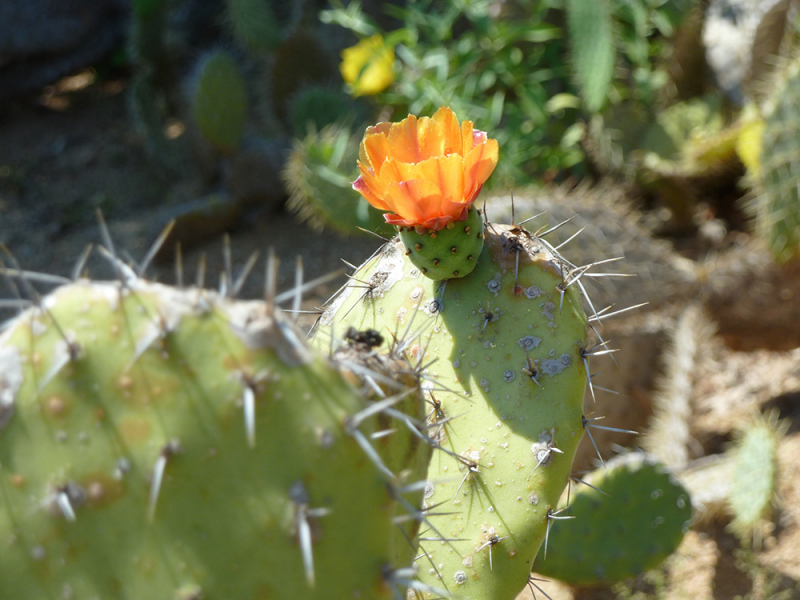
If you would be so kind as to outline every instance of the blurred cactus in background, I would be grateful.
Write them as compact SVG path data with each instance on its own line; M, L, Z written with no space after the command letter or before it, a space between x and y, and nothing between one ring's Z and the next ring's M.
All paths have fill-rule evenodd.
M797 144L800 132L797 110L800 87L800 61L796 60L773 75L774 84L772 93L766 98L763 118L751 134L755 143L755 149L751 156L750 174L755 197L750 206L756 218L756 230L767 243L774 257L781 263L797 257L800 247L800 155Z
M352 183L358 175L358 170L355 166L358 155L358 139L345 127L335 124L326 127L318 132L312 130L302 139L296 141L283 174L284 181L290 193L289 208L301 219L317 230L327 226L345 233L353 233L359 228L368 231L390 233L379 211L370 206L361 196L353 193Z
M193 110L192 115L202 134L220 154L232 154L238 149L243 137L248 111L248 102L246 82L234 58L227 52L219 50L205 56L198 65L196 78Z

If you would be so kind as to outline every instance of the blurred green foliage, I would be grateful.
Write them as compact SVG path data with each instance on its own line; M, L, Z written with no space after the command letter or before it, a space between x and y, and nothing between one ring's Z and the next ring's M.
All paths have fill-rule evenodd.
M363 37L380 33L396 47L398 73L395 84L374 99L390 109L389 119L403 118L407 113L432 114L440 105L449 105L462 118L467 118L499 140L504 157L490 183L496 186L527 184L542 179L585 173L584 154L580 143L584 135L586 118L612 104L631 101L651 109L658 100L658 92L669 80L663 65L670 48L668 40L693 2L689 0L517 0L501 3L488 0L418 0L399 5L387 5L386 9L402 26L392 31L383 31L355 2L348 5L334 2L334 8L320 13L324 23L336 23Z

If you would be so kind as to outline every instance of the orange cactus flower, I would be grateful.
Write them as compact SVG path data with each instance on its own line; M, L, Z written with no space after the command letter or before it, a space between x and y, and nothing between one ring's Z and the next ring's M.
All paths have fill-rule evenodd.
M352 186L374 207L389 212L383 216L388 223L398 226L439 231L454 222L466 220L469 209L498 162L499 148L496 140L487 138L487 133L474 129L472 121L465 121L459 125L456 115L447 107L442 107L431 118L410 116L399 123L384 122L368 128L360 145L359 169L361 174Z

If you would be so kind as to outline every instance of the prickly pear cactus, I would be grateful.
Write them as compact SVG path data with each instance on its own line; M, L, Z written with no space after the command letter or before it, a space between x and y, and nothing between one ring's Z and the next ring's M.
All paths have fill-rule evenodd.
M429 405L428 432L438 445L428 473L427 507L437 506L427 514L419 564L421 584L418 592L427 599L437 595L424 586L443 588L455 597L477 599L511 598L525 587L533 560L556 516L557 502L569 476L572 460L583 431L582 409L587 376L584 364L587 322L576 286L565 286L569 266L542 241L518 226L488 224L485 229L485 244L474 271L465 277L438 281L425 277L408 256L400 239L391 241L353 275L350 282L330 303L316 338L323 347L336 331L371 328L391 337L418 365L426 381Z
M296 140L288 161L281 175L290 193L288 206L298 217L317 230L326 226L345 233L357 233L359 228L391 235L391 228L386 225L380 213L362 198L352 193L351 183L356 174L353 167L358 153L357 142L347 128L339 124L334 124L317 132L311 131L302 139Z
M534 566L537 573L575 585L585 585L617 582L656 567L678 548L692 517L692 505L689 495L667 469L643 453L629 453L617 457L584 479L590 486L572 485L568 512L577 517L551 534L546 556L541 552Z
M760 172L762 189L755 202L758 228L776 259L783 263L797 256L800 245L800 194L798 184L800 173L800 155L797 148L798 131L797 100L800 89L800 62L796 61L786 70L784 77L776 86L776 90L769 103L763 126L763 131Z
M218 50L210 53L199 63L194 85L192 90L193 118L206 140L221 153L231 154L236 150L242 139L249 109L247 87L242 73L236 61L229 52Z
M402 587L416 550L412 543L419 521L405 518L403 532L395 524L421 500L422 489L400 486L423 479L430 449L404 426L391 433L391 419L380 410L384 401L409 419L425 418L411 368L392 366L394 359L362 361L366 351L350 344L337 367L306 348L280 314L263 302L235 302L201 290L180 290L128 278L124 284L80 282L62 287L6 326L0 340L0 572L0 597L21 600L60 598L391 598ZM359 393L365 374L371 381L372 401Z
M353 121L353 114L366 112L363 108L352 102L339 90L323 85L309 85L295 93L288 104L288 120L295 138L303 138L312 131L320 131L333 124ZM347 165L349 169L354 167L354 161L349 161Z
M226 0L226 18L235 38L244 48L257 53L271 52L279 45L283 37L280 24L273 13L269 0Z
M728 504L733 517L730 528L743 540L752 541L758 547L763 527L770 515L776 498L777 476L777 444L787 429L787 424L779 422L775 413L764 417L759 417L738 432L738 440L736 446L732 451L734 459L731 483L728 493Z

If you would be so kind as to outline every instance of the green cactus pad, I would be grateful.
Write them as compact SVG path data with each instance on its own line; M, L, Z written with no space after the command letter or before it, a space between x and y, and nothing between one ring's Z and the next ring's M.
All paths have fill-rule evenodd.
M665 468L642 453L631 453L617 457L584 479L593 488L579 484L572 485L568 513L576 517L551 532L546 557L542 551L533 567L536 573L575 585L586 585L617 582L656 567L676 550L688 528L692 513L692 505L688 493Z
M295 137L302 138L313 131L320 131L331 125L352 120L354 113L358 111L359 106L351 102L340 90L321 85L310 85L299 90L289 102L288 119ZM355 164L354 159L344 163L349 166Z
M248 93L244 77L235 59L226 51L218 50L208 54L200 63L193 92L193 118L205 138L220 152L229 154L235 151L242 139L248 115Z
M339 123L325 128L319 132L311 131L302 139L296 140L288 161L281 175L290 193L288 206L298 217L317 230L327 226L344 233L353 234L359 233L359 228L391 236L392 228L386 224L380 212L369 205L363 197L352 193L351 182L359 175L355 168L344 169L343 165L354 165L358 155L358 142L348 129Z
M800 254L800 152L798 146L800 125L797 110L800 87L800 61L796 61L788 68L783 80L778 83L764 122L761 160L762 186L763 190L756 202L759 231L766 240L775 258L781 262L786 262Z
M481 215L474 207L470 207L467 219L462 222L452 222L442 230L437 231L429 230L419 233L413 228L401 228L399 235L411 262L428 278L438 280L463 277L471 273L475 268L483 246L484 229Z
M520 227L488 224L484 246L474 271L465 277L437 281L423 276L419 267L412 262L399 238L389 243L353 275L351 282L331 301L314 340L324 347L332 334L349 328L376 329L419 366L428 389L428 433L440 447L429 467L426 506L437 506L422 527L427 530L418 562L422 584L445 590L454 597L487 600L513 598L527 583L533 559L545 536L548 521L568 478L574 454L583 432L582 414L586 375L580 352L586 341L586 320L575 285L559 291L567 265L540 240ZM437 593L418 589L419 597L440 597Z
M775 499L777 479L777 445L785 430L785 425L780 424L774 414L765 418L759 418L739 432L739 439L736 446L732 451L735 457L730 488L728 494L728 505L734 517L731 523L731 529L742 539L751 539L759 534L761 526L770 515Z
M243 46L253 52L271 52L279 45L283 38L281 27L272 10L270 0L226 0L226 16L236 40Z
M568 0L566 4L567 20L567 29L571 51L572 65L586 108L593 113L599 112L606 102L608 90L614 76L615 42L611 3L606 0L598 0L587 2L580 0Z
M415 481L424 477L427 447L411 434L383 435L375 448L395 475L389 479L366 453L361 440L387 428L384 417L363 414L367 402L351 383L363 386L353 373L373 366L358 367L358 356L347 356L345 374L302 344L289 323L262 302L233 302L206 291L181 290L128 278L125 284L80 282L60 288L4 328L0 345L0 597L27 600L50 598L279 599L392 598L394 568L411 566L415 551L395 525L403 473ZM414 389L405 397L411 418L425 418Z

